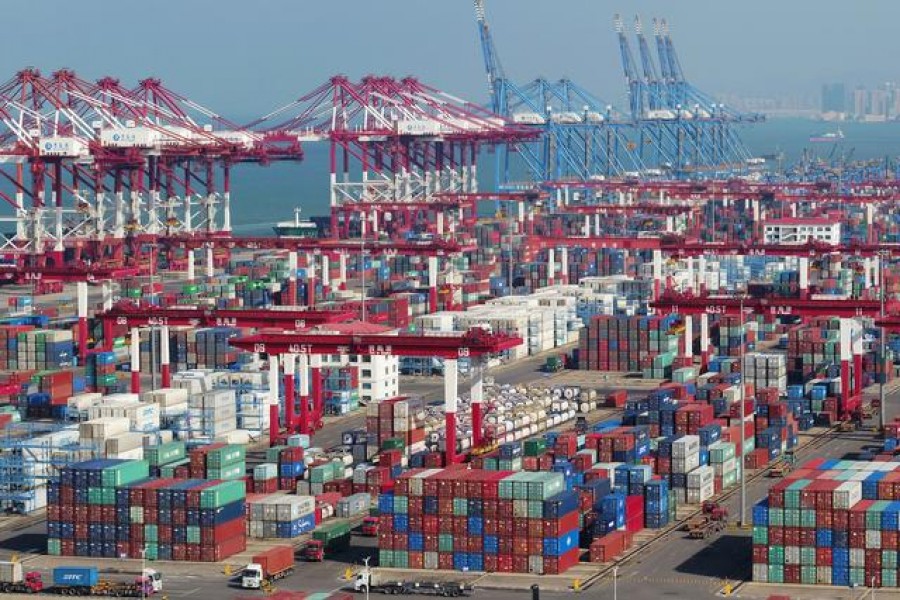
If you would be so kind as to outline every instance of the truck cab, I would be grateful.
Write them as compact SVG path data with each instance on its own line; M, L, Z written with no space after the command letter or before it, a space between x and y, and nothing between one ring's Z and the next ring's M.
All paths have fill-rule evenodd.
M354 591L361 592L369 591L371 587L371 571L367 568L358 573L354 582Z
M365 517L362 523L361 531L364 536L368 536L372 537L377 536L379 527L379 517L373 516Z
M29 593L37 593L42 591L44 586L41 573L37 571L31 571L26 573L23 579L23 585Z
M162 577L160 573L154 569L150 568L144 568L142 574L142 575L149 583L152 589L153 593L161 592L163 588Z
M242 576L242 580L241 584L244 589L260 589L264 578L263 568L261 564L255 563L249 563L244 569Z

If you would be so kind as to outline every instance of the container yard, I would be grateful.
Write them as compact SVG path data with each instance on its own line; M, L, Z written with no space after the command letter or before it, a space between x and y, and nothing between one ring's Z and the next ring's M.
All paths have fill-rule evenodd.
M151 76L133 85L112 76L92 81L73 70L20 69L0 87L0 197L13 207L0 248L0 431L0 593L118 596L334 598L369 592L509 598L571 595L662 597L826 598L857 591L900 594L900 370L900 227L896 162L811 158L791 168L751 155L739 131L766 118L719 103L685 78L666 19L652 19L653 45L640 18L611 23L630 105L609 106L569 79L513 84L502 71L484 0L474 2L490 95L488 103L460 98L415 77L334 75L316 88L302 80L292 101L243 126ZM244 235L249 203L262 219L278 219L278 201L237 193L270 164L322 185L321 198L304 193L293 221L263 222L269 234Z

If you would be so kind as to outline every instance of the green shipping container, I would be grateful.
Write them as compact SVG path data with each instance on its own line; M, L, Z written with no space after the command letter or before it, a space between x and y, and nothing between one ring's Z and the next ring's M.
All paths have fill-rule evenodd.
M201 543L201 530L199 526L186 526L186 537L187 543L197 544Z
M351 529L349 522L337 522L321 526L313 532L313 539L325 542L350 535Z
M135 481L149 477L149 463L144 460L129 460L110 467L104 468L101 472L101 482L102 486L111 488L124 486Z
M189 466L190 460L186 458L185 459L179 460L163 466L160 468L161 478L174 478L176 468L183 466Z
M768 526L753 525L752 543L755 545L768 545Z
M545 438L537 438L539 439L526 440L524 443L524 452L525 456L539 456L545 452L547 447Z
M381 445L381 450L402 450L405 446L404 442L402 438L388 438L383 441Z
M184 442L178 441L174 441L155 446L144 449L144 455L151 466L161 466L183 460L186 456L186 451Z
M246 496L244 481L226 481L212 487L201 490L200 495L200 508L218 508L231 503L244 500Z
M158 542L158 529L157 525L151 524L145 524L144 527L144 538L146 542L150 542L154 543L154 544Z
M156 542L152 542L152 543L148 541L145 545L146 553L146 560L157 560L158 556L158 546Z
M768 569L768 583L784 583L783 565L779 564L769 564Z
M408 514L408 505L409 505L407 496L395 496L393 503L394 513L399 514Z
M816 583L816 566L802 565L801 568L801 584L807 584L811 585Z
M246 469L245 464L242 460L241 462L224 466L220 468L207 468L207 478L212 479L229 480L242 479L246 474Z
M454 544L453 534L439 534L438 543L438 548L439 552L453 552Z
M230 465L245 462L245 448L243 445L231 444L227 446L209 451L206 456L206 461L207 467L221 468Z
M393 551L389 550L379 549L379 566L385 568L394 568L395 566L393 559Z
M47 543L47 551L49 555L54 556L61 556L61 540L56 538L48 538Z
M270 447L266 452L266 462L278 463L280 454L282 450L283 450L289 447L284 445Z
M468 498L453 498L452 502L453 508L453 516L468 516Z

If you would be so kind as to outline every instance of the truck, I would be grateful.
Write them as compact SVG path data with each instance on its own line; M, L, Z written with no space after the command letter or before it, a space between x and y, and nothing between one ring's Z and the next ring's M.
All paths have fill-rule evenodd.
M471 584L455 581L420 581L380 579L379 574L372 570L367 565L357 575L354 581L354 590L362 593L379 592L385 594L418 594L451 597L470 596L474 589Z
M548 356L543 366L543 371L546 373L555 373L560 371L564 369L565 365L563 358L559 356Z
M690 538L695 539L705 539L724 530L726 525L724 521L714 519L710 514L703 514L689 520L686 525L687 530Z
M23 565L19 562L0 561L0 591L7 593L40 593L43 589L43 583L41 574L36 571L24 572Z
M162 590L162 579L158 572L152 569L144 569L140 575L130 582L113 581L100 579L98 567L85 567L64 566L54 568L52 572L52 579L53 585L51 589L54 593L66 595L112 596L121 597L142 597L152 595Z
M379 517L375 516L368 516L363 519L361 526L361 535L369 537L373 537L377 536L379 527Z
M304 547L302 553L304 560L311 562L322 562L324 559L324 545L322 541L313 539L308 541Z
M792 452L785 452L782 456L777 459L771 466L768 473L768 477L775 477L779 478L785 476L792 471L794 463L794 456Z
M245 589L261 589L264 585L292 574L294 567L294 550L293 546L282 545L273 547L266 551L252 557L252 562L244 568L241 579L241 586Z

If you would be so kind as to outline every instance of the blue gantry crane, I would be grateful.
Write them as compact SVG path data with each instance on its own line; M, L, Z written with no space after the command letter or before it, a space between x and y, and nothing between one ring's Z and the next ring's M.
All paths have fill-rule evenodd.
M725 106L689 83L686 79L665 20L653 20L659 67L658 73L640 18L636 16L634 27L644 77L638 74L636 64L631 52L624 23L617 14L614 18L614 27L618 37L622 66L629 95L629 106L639 140L637 146L641 160L672 173L677 177L708 176L730 176L744 170L751 155L737 133L737 123L759 121L761 115L740 113Z
M475 0L474 4L492 111L508 118L518 124L539 129L542 135L534 141L515 143L498 151L497 176L500 184L523 179L538 181L569 179L585 181L595 178L642 172L647 169L634 152L636 147L632 138L633 126L630 119L607 102L597 97L570 79L553 80L538 78L524 84L513 83L505 75L486 19L483 0Z
M475 0L474 4L492 110L519 124L539 129L542 135L534 141L514 144L500 150L497 155L497 183L526 179L534 181L566 180L581 181L622 175L681 177L727 177L743 171L750 156L737 131L736 123L759 121L759 115L744 115L727 108L688 83L685 78L665 21L653 21L659 65L658 71L640 20L635 21L640 63L636 62L630 48L624 25L617 14L615 23L628 93L628 108L622 112L571 80L539 78L522 85L510 81L503 70L485 14L484 0Z

